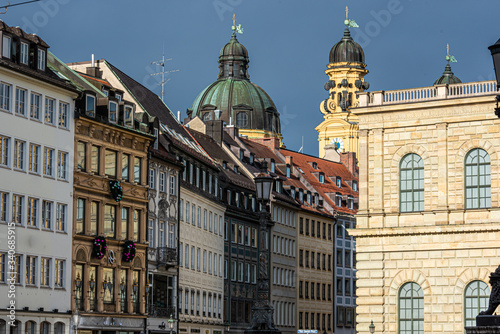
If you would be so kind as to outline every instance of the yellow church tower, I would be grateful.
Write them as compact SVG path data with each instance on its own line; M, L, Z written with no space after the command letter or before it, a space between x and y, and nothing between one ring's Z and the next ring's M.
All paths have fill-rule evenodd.
M348 9L346 6L346 20L343 22L346 26L343 38L336 44L332 48L329 55L329 63L325 72L329 76L329 81L325 84L325 88L329 93L329 97L320 103L320 111L323 113L324 121L315 128L318 132L319 152L319 157L323 158L325 155L325 148L334 148L340 152L355 152L357 157L359 152L358 133L359 128L357 115L350 111L350 107L358 107L358 93L366 91L369 87L369 83L364 81L364 77L367 73L364 54L363 50L360 45L353 40L350 34L349 27L359 27L353 20L348 19Z

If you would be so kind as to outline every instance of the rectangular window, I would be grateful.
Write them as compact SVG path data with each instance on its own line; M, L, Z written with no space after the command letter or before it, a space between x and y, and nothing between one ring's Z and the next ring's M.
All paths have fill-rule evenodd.
M77 142L76 148L77 152L76 151L77 159L77 168L85 171L86 169L86 143L82 142Z
M197 263L196 268L199 273L201 270L201 249L199 248L197 248L196 253L196 257Z
M55 260L55 269L54 282L55 288L64 288L64 277L65 261L63 260Z
M50 148L45 147L44 150L44 175L46 176L53 177L54 175L54 155L55 150Z
M195 247L193 246L191 246L191 269L194 270L195 270L196 266L195 257L196 259Z
M51 229L52 227L51 222L52 222L53 202L47 201L43 201L42 204L42 227L46 229Z
M12 86L8 84L1 82L0 83L0 109L4 110L8 112L11 112L11 94Z
M118 152L107 149L105 151L105 173L107 176L116 177L116 161L117 153Z
M97 234L97 225L99 214L99 203L97 202L91 202L90 224L90 233L94 235Z
M103 274L103 302L106 304L113 304L114 302L114 269L112 268L103 268L102 271L103 271L102 276Z
M104 236L108 238L115 238L116 220L116 207L111 205L105 205L104 212Z
M26 256L26 279L25 284L28 285L36 285L36 271L37 273L36 263L37 257L35 256Z
M256 228L252 228L251 233L251 246L255 248L257 247L257 230Z
M6 281L6 263L7 257L5 253L0 253L0 283L5 283Z
M130 127L134 126L133 125L133 111L132 107L128 106L125 106L124 111L124 120L125 126Z
M2 51L2 56L7 58L11 58L11 44L12 40L10 36L3 36Z
M191 209L190 204L189 202L186 202L186 209L185 216L185 220L188 224L190 221L190 213Z
M336 264L338 267L342 267L343 265L343 251L341 249L337 249L337 257L336 257L337 259Z
M68 153L60 151L58 153L58 171L57 169L58 178L63 180L67 180L68 176L67 173L68 157Z
M99 174L100 158L100 147L96 146L93 145L91 149L91 171L95 174Z
M17 224L21 225L23 221L24 201L24 196L14 194L12 200L12 221Z
M122 179L126 181L129 181L129 157L131 157L127 154L123 153L122 156Z
M207 252L205 249L203 252L203 272L206 273L207 271Z
M58 123L59 127L67 129L69 126L68 118L69 116L69 105L68 103L60 102L59 105L59 112Z
M184 258L185 256L184 262L184 267L185 265L186 269L189 269L189 245L186 245L185 247L185 251Z
M237 277L237 263L236 261L232 261L231 275L231 279L232 281L236 281Z
M150 219L148 223L148 244L150 248L155 248L154 228L155 227L154 220L152 219ZM181 252L179 252L179 253L179 258L180 264L182 267ZM122 238L124 241L123 237L123 233L122 236ZM122 216L122 220L123 222L123 218Z
M45 115L44 117L45 123L51 124L55 124L55 104L56 100L51 98L46 97L45 100Z
M46 286L46 287L50 286L50 281L51 263L51 259L49 258L42 258L41 260L40 285L42 286Z
M95 117L95 96L89 95L87 95L86 98L86 115L90 117Z
M84 231L84 222L85 204L85 200L80 198L76 200L76 207L77 205L76 212L76 229L75 233L83 233Z
M38 206L39 200L35 198L28 198L28 213L27 226L37 227L39 225L37 224Z
M16 139L14 143L14 162L13 167L17 169L24 170L25 168L25 152L26 142L24 141L18 140Z
M136 157L134 159L134 182L139 184L141 181L141 159Z
M159 191L161 192L165 192L165 174L164 172L160 172L159 175Z
M9 154L9 148L10 138L4 136L0 136L0 165L7 166L9 165L9 161L10 157Z
M31 92L30 109L30 118L37 120L40 120L41 116L41 108L42 96L39 94Z
M176 177L172 175L170 177L170 182L169 187L170 187L169 191L170 195L176 195Z
M29 171L33 173L39 174L39 166L40 152L41 148L40 145L32 144L30 144L29 159Z
M118 122L117 121L117 110L118 106L116 102L109 101L109 122L114 123Z
M24 89L20 88L16 88L16 94L15 109L15 113L22 116L26 116L26 105L27 91Z
M156 189L156 173L155 169L151 169L153 168L149 169L149 185L150 189Z
M57 204L56 217L56 230L59 231L63 232L65 231L66 223L67 209L67 205L59 203Z
M129 209L124 207L122 208L121 223L121 240L127 240L128 234L128 225ZM150 246L150 247L154 247L154 235L152 235L149 240ZM150 219L150 229L152 229L151 222L152 222Z
M38 69L43 71L45 70L46 58L46 54L45 50L38 49Z
M20 53L20 62L23 64L28 65L29 46L27 43L21 42Z
M139 235L140 219L140 210L134 210L134 214L133 237L133 241L139 241L140 233Z

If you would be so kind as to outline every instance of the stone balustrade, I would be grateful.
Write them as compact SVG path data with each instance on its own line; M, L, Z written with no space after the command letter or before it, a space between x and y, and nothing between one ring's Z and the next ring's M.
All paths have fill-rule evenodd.
M428 87L387 91L364 92L359 94L359 107L365 107L418 102L445 99L459 98L475 96L493 95L497 95L496 85L496 81L483 81L479 82L475 82L447 85L447 84Z

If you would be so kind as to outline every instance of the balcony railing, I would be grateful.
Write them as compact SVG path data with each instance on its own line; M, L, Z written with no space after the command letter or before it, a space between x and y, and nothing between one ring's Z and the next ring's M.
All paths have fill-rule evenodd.
M160 247L156 248L148 248L148 257L149 261L158 263L156 265L162 265L175 266L177 265L178 257L177 249L168 247Z
M149 316L159 318L169 318L171 314L175 317L176 313L175 307L159 307L155 305L148 305L148 312Z

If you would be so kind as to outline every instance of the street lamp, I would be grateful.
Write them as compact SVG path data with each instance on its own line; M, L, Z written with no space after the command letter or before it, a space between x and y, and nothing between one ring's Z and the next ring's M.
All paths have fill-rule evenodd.
M262 163L261 172L254 179L256 190L256 197L259 204L259 239L258 252L259 258L257 286L257 297L252 306L252 313L251 326L244 332L248 334L258 334L281 333L278 329L274 327L273 313L274 311L269 301L270 290L269 273L269 262L270 256L268 244L265 239L268 238L272 224L267 207L269 201L271 197L272 186L274 181L267 171L267 163L264 159Z
M491 53L493 60L496 78L497 84L497 91L499 90L500 86L500 38L495 44L488 47ZM500 95L496 95L496 100L497 104L495 109L495 113L499 118L500 116L500 110L499 105L500 99Z
M375 331L375 325L373 324L373 320L372 320L370 325L369 326L369 330L371 334L373 334Z
M168 320L168 325L170 330L170 334L172 334L172 331L174 327L175 321L173 318L172 314L171 314L169 319Z
M79 309L80 309L81 305L81 293L82 281L80 277L80 273L78 273L76 278L75 281L75 296L76 308Z
M75 330L76 334L78 333L78 326L80 319L80 314L78 309L76 309L72 316Z

